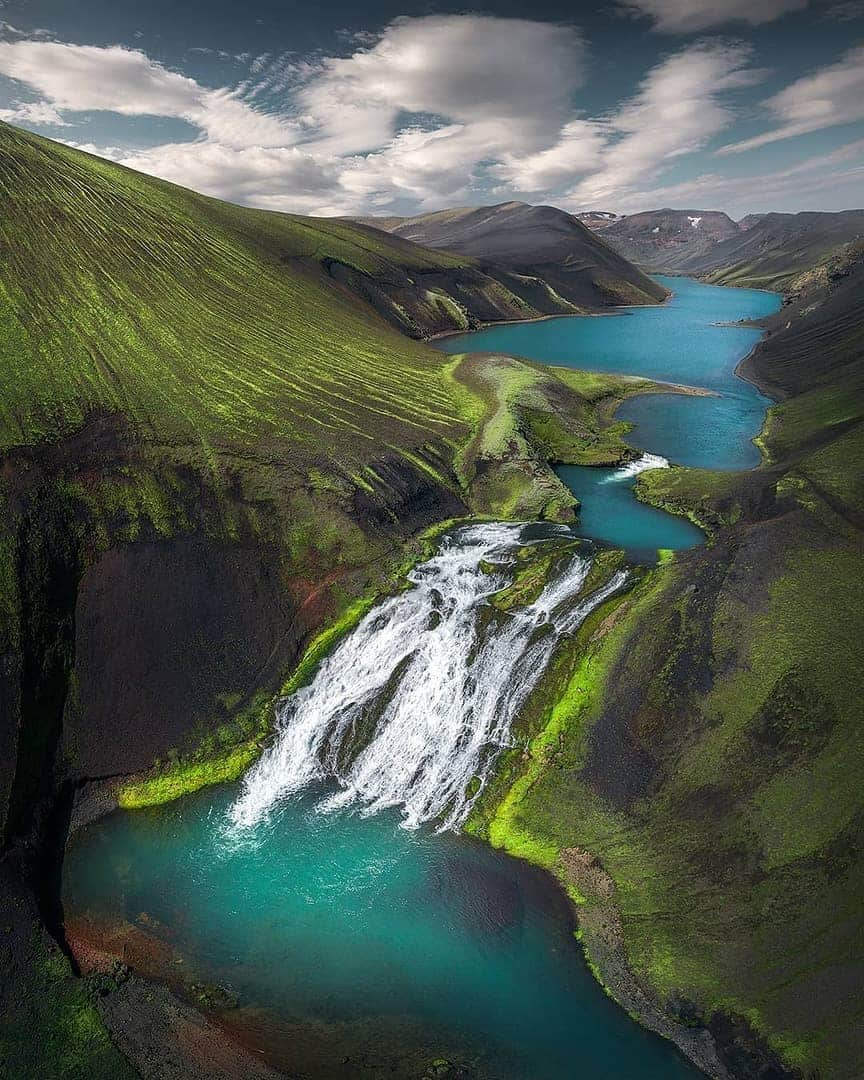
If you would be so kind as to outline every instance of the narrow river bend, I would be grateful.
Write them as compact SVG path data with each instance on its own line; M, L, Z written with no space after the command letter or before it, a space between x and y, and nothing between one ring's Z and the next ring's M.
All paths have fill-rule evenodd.
M711 390L711 396L641 395L624 402L616 416L635 425L627 440L651 454L676 464L713 469L746 469L759 464L759 453L752 440L758 434L769 400L752 384L736 376L736 367L760 339L761 330L735 323L763 318L779 309L780 295L763 291L709 286L684 277L657 277L674 295L661 306L620 309L620 313L600 316L551 318L540 322L496 325L475 333L442 339L437 345L449 354L470 351L499 352L563 366L632 375ZM579 533L621 546L641 561L650 560L657 548L682 549L701 542L702 534L686 521L635 501L631 494L635 476L628 471L565 466L558 473L582 504Z
M487 599L511 580L521 547L561 541L561 528L490 523L457 530L412 576L413 588L381 602L331 654L308 686L281 705L273 744L240 784L207 790L167 806L104 818L85 828L70 845L63 876L67 925L78 937L121 943L144 970L168 972L185 986L222 984L234 998L224 1022L278 1063L304 1077L421 1077L436 1057L463 1064L476 1080L682 1080L699 1075L671 1045L641 1029L608 999L586 968L574 936L570 906L546 875L459 834L460 825L502 748L509 744L512 719L557 647L606 596L628 586L626 571L590 590L591 543L562 553L550 582L536 599L510 613L491 609ZM676 462L746 468L765 402L731 373L759 333L711 324L764 314L777 303L769 294L713 289L676 280L673 303L616 317L556 320L486 330L470 337L471 348L493 348L534 358L710 386L719 398L648 397L628 403L624 415L637 423L633 443ZM699 536L663 534L667 514L654 534L627 524L638 505L629 493L630 477L599 476L563 476L584 501L585 533L628 546L632 554L693 543ZM587 523L601 485L622 493L622 499ZM715 424L717 455L706 450L708 423ZM724 338L723 354L706 346L718 333ZM465 351L468 342L448 339L448 351ZM698 402L713 402L714 413L701 413Z

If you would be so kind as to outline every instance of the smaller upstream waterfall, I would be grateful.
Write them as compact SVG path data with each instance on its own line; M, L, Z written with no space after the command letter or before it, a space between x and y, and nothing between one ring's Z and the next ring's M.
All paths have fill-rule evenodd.
M614 483L627 480L649 470L669 468L669 461L661 456L645 452L640 458L623 466L601 481L601 483Z
M280 801L316 781L336 779L340 791L318 804L324 812L355 805L367 813L398 805L407 828L435 820L440 831L461 826L499 751L508 744L511 724L546 667L561 635L573 633L596 606L623 586L627 573L618 571L600 590L577 600L592 563L588 556L576 553L533 603L504 614L490 607L487 600L510 583L525 526L501 523L467 526L445 540L436 555L410 572L413 587L378 603L320 665L312 681L280 704L274 743L245 777L242 792L229 813L234 827L253 827ZM546 539L568 532L563 526Z

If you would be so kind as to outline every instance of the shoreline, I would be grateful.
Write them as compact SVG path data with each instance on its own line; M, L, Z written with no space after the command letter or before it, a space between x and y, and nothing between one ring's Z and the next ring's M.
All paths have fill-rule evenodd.
M671 289L664 299L654 304L637 305L633 304L611 305L608 310L581 312L545 314L519 319L504 319L482 322L472 329L445 331L425 337L421 340L427 344L432 342L479 332L496 327L538 323L551 320L573 318L596 318L619 317L630 313L632 309L662 307L675 297Z
M534 324L554 320L576 318L596 318L621 317L625 314L629 314L629 309L634 305L621 305L608 311L543 314L537 316L518 319L505 319L482 322L476 327L462 330L443 331L421 339L426 344L450 338L474 334L498 327ZM640 305L646 307L662 306L661 303L656 305Z

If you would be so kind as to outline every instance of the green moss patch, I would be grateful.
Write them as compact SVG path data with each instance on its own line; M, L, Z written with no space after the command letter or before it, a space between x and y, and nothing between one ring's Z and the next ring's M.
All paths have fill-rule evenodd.
M128 810L144 808L169 802L207 786L236 780L243 774L260 752L260 745L256 742L251 742L205 761L179 762L151 777L125 784L120 788L117 797L119 807Z

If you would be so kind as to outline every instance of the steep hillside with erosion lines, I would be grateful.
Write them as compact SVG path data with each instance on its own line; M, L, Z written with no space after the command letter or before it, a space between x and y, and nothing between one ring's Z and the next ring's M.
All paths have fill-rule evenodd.
M364 221L381 229L432 248L450 251L474 258L490 273L498 273L497 268L504 268L521 276L537 276L552 286L561 297L586 309L623 304L640 304L657 302L665 296L665 290L630 263L575 217L555 207L511 202L493 206L454 208L410 218L369 218Z

